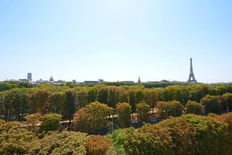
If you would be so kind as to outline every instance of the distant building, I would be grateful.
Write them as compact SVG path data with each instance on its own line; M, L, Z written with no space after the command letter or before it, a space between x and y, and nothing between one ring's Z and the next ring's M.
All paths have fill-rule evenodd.
M32 73L27 73L27 79L28 81L32 81Z
M102 79L98 79L98 81L84 81L83 84L91 85L104 83L105 81Z
M49 80L49 82L54 82L54 80L52 76L51 76Z
M138 82L139 83L141 83L141 80L139 75Z
M125 83L134 84L136 82L132 81L116 81L118 82Z
M98 84L98 81L84 81L83 83L88 85L89 84Z
M18 82L30 82L30 80L26 79L20 79L16 82L20 81Z
M63 80L59 80L52 82L52 83L56 85L61 85L65 84L65 81Z
M40 79L35 81L31 84L38 85L44 82L42 79Z
M99 79L98 82L99 84L104 83L104 80L103 79Z

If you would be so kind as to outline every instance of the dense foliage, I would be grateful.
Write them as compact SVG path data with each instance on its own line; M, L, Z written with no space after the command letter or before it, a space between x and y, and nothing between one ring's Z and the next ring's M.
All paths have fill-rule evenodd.
M58 129L60 126L61 117L63 117L59 114L44 114L46 115L42 116L41 120L42 122L41 126L41 130L46 132L51 131L53 131L58 130Z
M4 121L0 120L0 154L107 154L114 155L114 146L118 153L116 154L141 154L180 155L184 154L189 155L195 154L202 155L208 154L217 155L223 154L230 155L232 151L232 114L227 112L232 112L232 85L227 84L221 85L210 85L200 84L190 85L186 84L172 85L164 85L154 89L153 85L141 84L117 84L113 85L109 84L99 85L73 85L71 84L60 86L45 84L34 86L24 83L19 84L15 83L4 83L0 85L0 116ZM105 129L110 133L107 138L102 136L86 135L100 133ZM148 122L153 118L157 124L146 124L140 128L137 122ZM59 126L61 125L65 128L68 122L68 130L80 131L85 133L70 131L66 131L57 132L64 129ZM114 131L114 126L125 128ZM109 130L111 126L113 130ZM111 140L114 145L112 147Z
M221 116L206 116L186 115L179 117L174 118L170 118L158 124L154 125L145 125L138 129L131 128L127 129L121 129L114 132L110 136L113 140L114 144L116 148L119 153L135 155L142 154L175 155L187 154L191 155L193 154L206 155L204 154L218 155L222 154L224 155L228 155L232 152L231 148L232 138L231 140L232 114L226 114Z
M66 155L64 154L75 155L79 154L81 155L86 154L86 150L84 142L86 138L86 134L77 132L67 131L59 132L55 131L57 132L49 132L41 139L39 139L33 142L29 151L29 154L34 155L39 155L37 154L44 155L50 154L52 155L56 155L61 154Z
M16 122L10 122L8 123L1 121L0 126L0 154L6 155L11 154L26 154L28 151L31 145L31 142L37 139L36 135L28 130L23 128L19 128L20 123Z
M108 138L101 136L90 136L85 140L85 144L87 149L87 154L90 155L102 155L106 154L107 150L108 149L110 144L110 140Z
M188 101L186 105L186 113L196 114L199 115L203 115L204 113L204 106L199 103L198 103L195 101Z
M142 103L138 103L136 106L137 116L139 122L147 122L149 119L149 115L150 107L147 103L143 102L140 102Z
M131 122L131 111L132 113L131 107L129 103L124 102L122 103L118 103L116 106L116 112L118 120L118 122L121 128L122 127L129 127Z
M205 112L206 114L211 113L219 113L220 111L220 107L221 109L219 101L217 96L212 96L209 95L205 96L205 97L201 99L201 104L204 105L205 109Z
M171 84L161 88L157 88L149 87L145 84L135 85L123 85L115 86L111 84L88 86L90 85L68 85L58 86L46 84L42 84L38 86L26 85L14 83L2 83L0 85L2 88L0 91L0 118L7 120L17 120L22 121L24 116L33 113L39 113L43 114L48 113L58 113L62 115L64 120L65 119L71 120L77 108L81 108L92 102L97 101L104 103L113 108L116 108L116 104L120 102L125 102L129 103L132 109L132 112L136 112L136 103L145 102L153 108L157 105L157 101L170 101L175 100L180 102L184 106L188 100L199 102L207 95L215 96L219 96L220 110L214 102L214 107L212 110L208 105L204 99L201 103L206 106L206 113L211 112L222 113L220 112L232 111L231 101L232 85L228 84L220 85L213 85L199 84L191 85L183 84L175 85Z
M112 112L112 109L106 105L98 102L97 101L91 103L84 108L79 109L75 115L74 114L73 122L73 126L75 130L80 131L87 132L91 132L91 133L97 130L108 127L110 122L108 122L110 121L106 118L109 117Z
M176 117L174 116L179 116L181 115L183 111L183 107L179 101L169 101L163 102L165 101L161 101L157 103L157 106L159 113L160 118L165 119L163 118L167 118L171 116Z
M8 122L0 121L0 154L39 154L43 155L50 154L93 154L95 155L100 154L111 155L116 154L112 146L111 141L112 141L117 152L117 154L142 155L148 154L169 155L180 155L184 154L188 155L196 154L203 155L207 154L216 155L230 155L232 151L231 144L232 146L232 113L228 113L221 115L216 115L202 116L190 114L177 117L172 117L153 125L149 124L146 124L140 128L136 129L131 127L117 130L108 135L108 138L104 136L98 136L88 135L84 133L69 131L61 131L63 132L53 131L48 132L42 137L37 137L35 133L30 132L26 127L22 127L22 124L15 122Z
M29 129L30 130L34 132L38 132L35 130L37 130L37 126L41 123L41 116L42 118L41 114L37 113L33 114L26 115L24 118L26 119L26 121L27 125Z

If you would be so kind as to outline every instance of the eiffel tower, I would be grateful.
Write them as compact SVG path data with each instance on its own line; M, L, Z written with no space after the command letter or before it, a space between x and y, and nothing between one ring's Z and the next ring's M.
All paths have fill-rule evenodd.
M190 72L189 76L188 83L197 83L197 79L196 81L193 71L192 58L190 58Z

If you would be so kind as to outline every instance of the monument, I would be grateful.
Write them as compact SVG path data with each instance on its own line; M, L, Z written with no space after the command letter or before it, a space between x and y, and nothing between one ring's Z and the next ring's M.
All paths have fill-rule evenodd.
M190 58L190 72L189 77L187 82L190 83L197 83L197 79L196 81L193 71L192 58Z

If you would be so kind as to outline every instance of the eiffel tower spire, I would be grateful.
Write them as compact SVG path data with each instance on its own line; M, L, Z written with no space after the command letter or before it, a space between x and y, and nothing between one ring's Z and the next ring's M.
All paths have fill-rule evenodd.
M194 75L193 71L192 58L190 58L190 72L189 76L188 83L197 83L197 82Z

